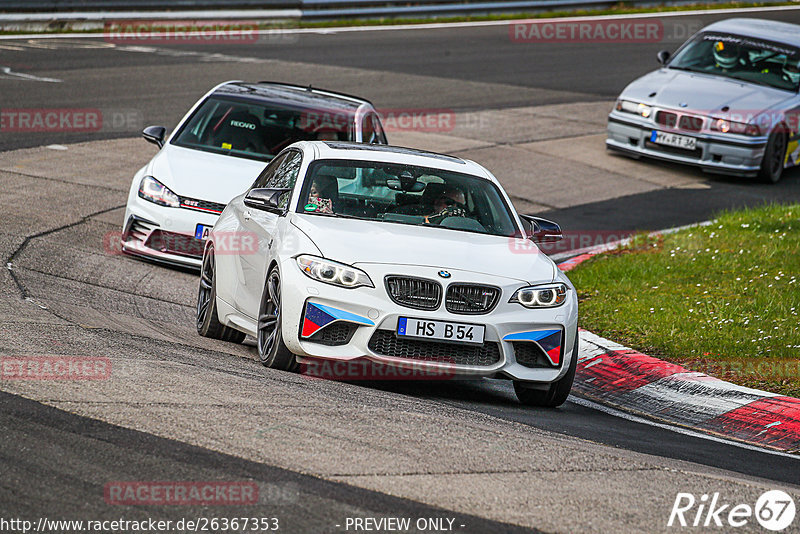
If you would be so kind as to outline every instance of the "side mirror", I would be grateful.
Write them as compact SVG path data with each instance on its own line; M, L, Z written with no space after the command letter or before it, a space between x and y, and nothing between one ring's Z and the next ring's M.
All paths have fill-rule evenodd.
M291 191L291 188L256 188L250 190L246 195L243 202L246 206L265 211L281 214L286 212L285 208L280 207L280 199L282 195Z
M163 148L166 131L166 128L162 126L148 126L142 131L142 135L144 139L151 143L156 144L159 148Z
M667 50L662 50L657 53L657 60L661 65L665 65L669 59L671 55L671 53Z
M530 225L530 228L525 228L531 232L529 238L533 241L538 243L553 242L560 241L563 237L562 231L559 225L552 221L528 215L520 215L521 219L526 223Z

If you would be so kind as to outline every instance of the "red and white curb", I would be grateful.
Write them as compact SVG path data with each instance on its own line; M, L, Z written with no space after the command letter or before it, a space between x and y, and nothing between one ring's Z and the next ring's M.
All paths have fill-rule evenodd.
M579 357L573 391L584 397L621 410L725 438L788 453L800 454L800 399L739 386L644 354L581 329ZM608 245L585 252L558 265L560 269L568 271L592 256L609 249Z
M800 453L800 399L743 387L651 357L603 338L585 330L580 330L581 342L574 391L582 396L622 410L731 439L790 453Z

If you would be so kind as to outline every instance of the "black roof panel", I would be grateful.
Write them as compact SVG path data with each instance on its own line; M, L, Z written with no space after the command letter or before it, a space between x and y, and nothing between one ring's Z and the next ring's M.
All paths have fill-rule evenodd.
M353 113L363 104L371 104L367 100L321 89L305 87L275 82L258 82L254 83L242 82L232 82L219 87L214 93L215 95L234 96L267 101L278 101L304 108L321 109L329 109L333 111L345 110Z
M429 157L462 164L466 164L466 162L458 157L432 152L422 150L396 146L358 143L339 142L333 141L325 141L325 144L329 147L336 150L362 150L418 156Z

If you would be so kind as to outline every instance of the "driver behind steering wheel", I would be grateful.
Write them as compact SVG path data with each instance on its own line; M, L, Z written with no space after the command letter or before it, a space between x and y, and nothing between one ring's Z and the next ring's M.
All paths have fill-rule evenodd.
M451 186L447 186L436 199L433 204L433 212L425 217L425 223L439 224L445 219L449 217L467 217L466 202L464 193L461 189Z
M740 54L740 48L738 44L732 43L726 43L722 41L717 41L713 46L713 55L716 66L724 70L729 70L735 68L739 64Z

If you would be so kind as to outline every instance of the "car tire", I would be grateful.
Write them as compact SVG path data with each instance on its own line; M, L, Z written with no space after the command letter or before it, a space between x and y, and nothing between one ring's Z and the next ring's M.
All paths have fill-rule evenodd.
M784 168L787 145L787 137L782 128L774 130L770 135L765 150L758 176L761 181L765 183L777 183L781 178Z
M259 309L257 331L257 344L259 359L264 366L275 369L293 372L299 369L299 365L295 356L286 346L283 339L281 313L282 304L281 295L281 278L277 266L270 270L266 280Z
M202 336L240 344L247 337L244 333L219 323L216 302L215 263L213 247L208 247L204 255L202 263L197 305L196 326L198 333Z
M555 407L559 406L565 402L571 390L576 372L578 357L578 337L576 332L576 337L571 360L567 373L562 378L557 381L552 383L547 389L535 389L527 387L524 381L514 381L514 387L516 395L520 403L527 406L548 407Z

